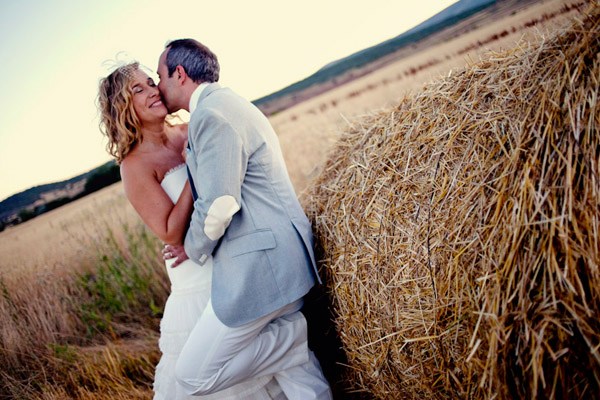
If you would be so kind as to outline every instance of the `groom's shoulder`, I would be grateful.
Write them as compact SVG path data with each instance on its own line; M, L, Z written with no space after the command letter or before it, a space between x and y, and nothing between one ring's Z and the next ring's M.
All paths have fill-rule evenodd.
M216 90L207 98L206 106L220 110L227 115L231 113L247 112L255 107L254 104L228 87L223 87Z
M218 98L223 99L237 99L237 100L249 102L249 101L234 90L229 87L226 87L215 84L213 90L210 94L216 99Z

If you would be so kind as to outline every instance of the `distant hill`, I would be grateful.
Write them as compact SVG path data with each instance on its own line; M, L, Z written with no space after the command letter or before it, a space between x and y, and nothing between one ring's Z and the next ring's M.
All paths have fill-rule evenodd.
M443 29L453 25L490 6L504 0L460 0L412 29L393 38L328 64L315 73L306 78L276 92L253 101L255 105L268 115L278 112L308 98L332 88L331 84L319 90L314 90L310 93L303 94L318 85L328 82L334 82L333 87L359 77L371 71L366 69L363 73L352 74L351 71L360 69L362 67L423 39ZM347 78L342 78L345 74Z
M43 195L50 192L61 191L70 186L75 186L78 182L85 181L87 177L91 172L87 172L67 180L36 186L19 193L15 194L0 202L0 219L4 220L6 218L24 208L32 205L41 200L43 201Z
M120 179L119 169L113 160L68 180L36 186L19 193L15 194L0 202L0 231L6 226L16 224L88 194L117 181Z
M417 32L429 30L432 28L439 27L440 25L449 26L455 24L451 21L458 21L467 17L496 3L502 2L504 0L461 0L450 6L423 22L417 26L391 40L410 35ZM440 29L434 29L435 32Z

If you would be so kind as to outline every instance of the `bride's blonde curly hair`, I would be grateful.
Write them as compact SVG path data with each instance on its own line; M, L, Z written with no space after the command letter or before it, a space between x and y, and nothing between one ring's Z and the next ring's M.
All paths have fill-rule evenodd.
M98 105L100 113L100 130L108 139L106 150L115 158L117 163L121 163L122 161L137 143L141 142L141 124L133 108L132 93L129 86L134 76L134 72L139 69L139 62L132 62L119 67L106 77L101 79L99 84Z

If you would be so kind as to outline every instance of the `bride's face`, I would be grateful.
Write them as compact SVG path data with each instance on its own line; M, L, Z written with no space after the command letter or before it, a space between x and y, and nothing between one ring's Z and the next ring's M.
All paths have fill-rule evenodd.
M139 70L135 70L133 78L130 85L130 89L132 94L133 106L135 112L142 125L146 122L154 122L158 119L164 119L168 113L166 106L162 102L160 94L157 87L152 79L146 74Z

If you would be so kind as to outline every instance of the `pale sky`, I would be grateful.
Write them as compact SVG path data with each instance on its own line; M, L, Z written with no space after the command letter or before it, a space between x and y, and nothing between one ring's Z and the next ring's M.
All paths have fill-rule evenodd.
M396 0L214 0L209 2L200 0L0 0L0 75L4 81L0 97L0 200L37 185L69 179L111 160L105 150L105 140L99 131L96 98L99 79L110 72L107 61L134 59L155 72L158 58L168 40L187 37L199 40L216 53L221 65L221 83L250 100L255 100L309 76L328 63L401 34L452 4L457 0L420 0L416 2Z

